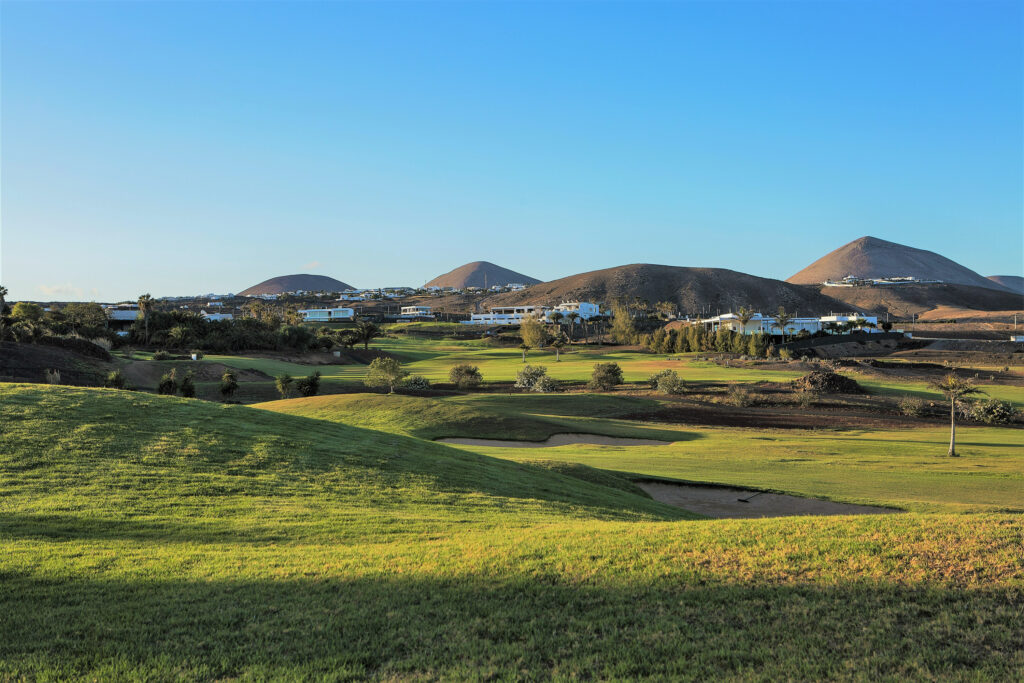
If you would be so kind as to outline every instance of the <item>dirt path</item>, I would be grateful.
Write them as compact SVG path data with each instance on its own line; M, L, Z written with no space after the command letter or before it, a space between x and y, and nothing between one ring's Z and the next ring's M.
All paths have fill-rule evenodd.
M746 489L708 486L701 486L648 481L636 482L637 486L649 494L655 500L714 518L756 518L790 516L823 515L885 514L901 512L895 509L843 503L772 493L760 493ZM738 500L747 499L747 503Z
M554 434L545 441L522 441L470 438L442 438L435 441L442 443L477 446L484 446L518 448L543 448L577 444L623 446L659 446L668 445L672 442L644 439L626 438L576 433Z

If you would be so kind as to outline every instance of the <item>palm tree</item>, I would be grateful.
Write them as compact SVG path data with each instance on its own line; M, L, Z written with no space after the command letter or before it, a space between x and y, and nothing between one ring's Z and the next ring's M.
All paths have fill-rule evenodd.
M786 339L786 328L793 319L793 315L785 311L784 307L780 305L775 317L776 325L782 333L784 343Z
M556 327L559 333L561 332L561 322L565 316L562 312L556 310L549 314L548 318Z
M576 322L580 319L580 314L574 311L570 311L565 317L569 320L570 330L569 336L570 340L573 338L575 329Z
M526 361L526 355L527 351L532 347L524 342L520 344L519 348L521 349L523 362L524 364Z
M369 341L376 337L380 336L380 329L377 325L370 321L362 320L356 323L356 333L359 341L364 344L364 350L368 350L368 345Z
M153 297L147 293L142 295L138 299L138 306L143 317L144 325L145 343L149 344L149 331L148 327L149 315L153 306Z
M965 396L983 393L973 383L970 379L960 378L954 373L950 373L939 380L935 380L930 383L931 387L940 391L950 400L950 418L951 430L949 450L947 456L952 457L957 457L955 449L956 423L956 403Z
M556 357L556 362L560 362L560 351L565 345L566 341L564 335L560 334L551 342L550 346L555 349Z
M752 310L745 307L740 307L736 315L741 326L739 331L741 335L745 334L747 325L753 317L754 313Z

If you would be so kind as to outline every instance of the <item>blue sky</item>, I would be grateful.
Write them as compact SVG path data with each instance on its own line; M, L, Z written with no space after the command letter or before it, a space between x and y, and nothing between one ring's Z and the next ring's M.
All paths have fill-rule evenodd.
M360 287L419 283L468 261L485 259L542 279L635 262L728 268L782 279L853 238L870 235L938 252L984 274L1021 274L1023 257L1022 6L1019 2L638 2L372 3L4 2L2 6L2 280L13 298L111 300L125 297L235 291L272 276L300 272L324 273Z

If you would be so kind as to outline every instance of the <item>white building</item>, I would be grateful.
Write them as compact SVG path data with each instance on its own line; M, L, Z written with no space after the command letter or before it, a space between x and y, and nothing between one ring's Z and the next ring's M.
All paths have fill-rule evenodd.
M233 314L229 313L209 313L205 310L202 310L200 315L205 319L210 321L233 320Z
M816 317L794 317L786 325L785 330L780 329L774 316L755 313L744 326L736 313L728 313L696 321L712 331L716 331L722 326L745 335L763 333L777 336L798 334L803 331L813 334L826 329L829 323L841 324L850 322L855 328L869 332L880 332L877 328L877 317L854 313Z
M310 309L299 310L298 313L303 316L304 322L327 322L350 321L354 318L354 309L342 307L336 308Z
M573 301L569 302L564 302L554 307L552 313L556 311L561 313L564 316L570 313L575 313L579 315L580 319L589 320L589 319L600 315L600 309L599 305L591 302L586 302Z
M401 307L400 317L407 318L425 318L423 317L433 318L432 309L428 306L413 305Z
M499 325L504 324L519 325L525 317L545 317L550 309L546 307L540 307L532 305L520 305L518 306L492 307L488 313L478 314L472 314L470 320L463 322L463 324Z

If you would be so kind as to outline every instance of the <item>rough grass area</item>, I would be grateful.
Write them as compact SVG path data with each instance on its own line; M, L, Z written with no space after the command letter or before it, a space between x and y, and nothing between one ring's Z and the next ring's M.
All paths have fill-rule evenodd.
M263 410L109 390L0 384L0 679L160 680L311 679L335 680L621 678L686 679L1020 679L1024 674L1024 520L1016 514L922 514L739 521L689 520L683 512L631 493L620 475L579 467L517 463L423 441L412 436Z

